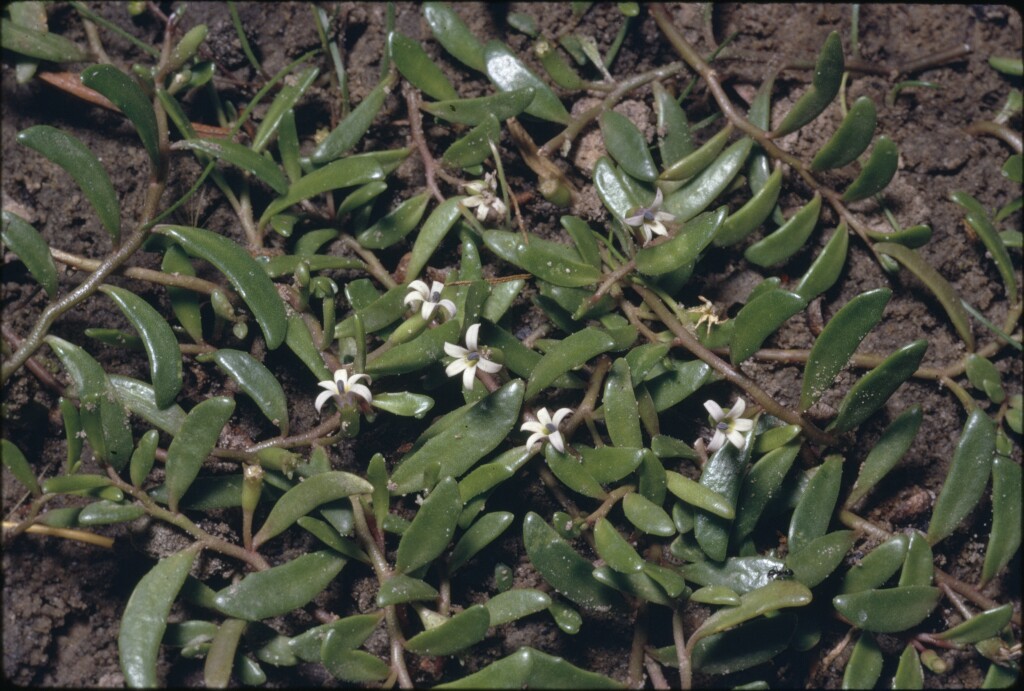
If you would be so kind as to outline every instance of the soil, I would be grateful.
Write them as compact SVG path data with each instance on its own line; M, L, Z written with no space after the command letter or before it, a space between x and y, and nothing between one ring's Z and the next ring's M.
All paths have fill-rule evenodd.
M965 43L973 49L965 57L903 77L931 81L939 88L907 88L892 105L882 105L895 80L888 74L854 74L846 98L868 95L879 105L879 129L899 144L900 172L885 194L886 203L903 227L926 222L935 234L920 254L993 322L1002 323L1009 305L994 264L962 223L962 211L947 199L951 190L967 190L989 209L999 208L1021 192L999 172L1010 151L1002 141L965 134L966 124L993 117L1005 101L1011 81L987 66L989 55L1021 55L1021 15L1006 6L867 4L860 6L860 59L887 69ZM115 647L120 616L131 589L155 558L181 547L183 538L151 522L96 530L116 539L114 550L28 535L3 543L3 675L12 683L27 686L103 687L124 685ZM14 140L17 131L42 122L73 132L104 161L130 219L142 206L147 168L144 152L123 119L41 83L15 84L13 55L5 52L2 70L3 205L28 219L55 248L99 258L111 249L108 237L66 175ZM829 30L839 30L848 54L852 9L846 5L673 5L675 22L706 56L729 36L731 56L716 63L735 102L751 98L770 61L812 61ZM924 408L924 424L899 468L874 492L865 516L887 530L926 528L932 499L942 485L965 414L955 395L931 382L914 380L900 388L882 413L862 427L846 454L858 462L893 416L915 402ZM937 300L905 272L889 277L854 238L846 274L818 305L825 321L854 295L889 284L894 292L883 323L868 335L861 350L885 354L918 338L929 340L925 366L954 363L965 351ZM624 680L633 622L608 615L587 618L580 634L566 637L547 618L537 617L494 629L492 636L438 676L425 666L413 670L419 686L457 678L526 644L563 657L576 665ZM66 452L56 393L23 367L3 389L3 436L19 446L42 477L60 472ZM254 51L270 75L320 44L307 6L288 3L238 3L238 10ZM377 82L387 9L385 4L341 3L337 30L353 103L358 103ZM258 78L244 56L224 3L190 3L182 28L202 22L211 27L205 50L218 62L219 86L227 97L246 103ZM772 686L838 686L848 651L829 667L818 664L848 628L826 620L820 645L716 683L767 679ZM530 41L505 23L505 9L531 15L549 36L571 19L570 3L459 4L458 12L480 38L501 38L522 55ZM732 315L763 275L733 253L718 252L705 260L687 301L701 294ZM419 422L384 423L383 415L354 445L331 451L333 467L358 472L376 450L393 462L423 427ZM47 302L19 262L4 256L2 301L5 337L27 333ZM628 34L611 72L619 78L678 60L646 12ZM978 578L989 514L987 500L937 554L940 566L970 582ZM496 561L514 567L517 586L539 582L512 537L496 545L494 562L474 566L452 585L462 604L485 599ZM466 97L488 93L487 82L448 58L433 40L417 6L396 4L396 28L421 42ZM290 394L293 429L305 429L314 417L306 374L287 353L266 356ZM94 297L60 320L51 333L80 342L86 327L129 328L107 300ZM351 612L369 606L375 589L367 574L354 569L317 599L317 605ZM368 148L395 148L408 142L404 99L396 89L368 135ZM753 361L742 369L785 405L799 398L798 368ZM930 686L975 688L988 665L974 652L945 651L952 672L926 678ZM521 517L527 504L548 516L555 506L529 473L488 509L508 508ZM300 133L328 125L338 106L322 79L296 113ZM782 147L806 157L829 138L841 117L834 106L813 124L782 140ZM93 9L147 42L158 43L163 26L147 12L133 21L120 3L89 3ZM203 198L187 206L176 221L235 233L230 207ZM614 3L592 7L580 25L605 51L622 23ZM183 407L222 392L223 383L186 356ZM271 687L333 683L318 666L264 667ZM556 236L560 211L536 195L525 195L521 207L528 228ZM145 379L144 359L90 341L89 350L110 371ZM814 341L812 310L794 317L768 346L807 349ZM160 670L169 685L202 685L202 662L169 653ZM983 592L1020 610L1020 556ZM783 113L809 82L809 70L784 70L776 82L774 108ZM419 158L411 156L387 192L394 203L424 189ZM50 29L85 46L81 19L72 8L59 2L50 9ZM112 61L124 69L146 57L124 39L100 30ZM508 140L502 147L513 190L529 190L536 182ZM16 520L25 503L23 488L3 473L3 519ZM1004 351L995 361L1011 394L1020 392L1021 360ZM248 421L229 428L225 442L237 445L273 432ZM200 566L214 582L227 582L237 565L210 557ZM829 235L817 235L788 270L799 276ZM694 123L714 108L701 86L687 108ZM595 223L608 221L599 203L584 198L574 212ZM228 512L207 518L206 529L231 534L238 516ZM164 292L146 284L118 280L166 309ZM196 168L182 164L170 186L180 194L195 179ZM281 631L299 631L315 622L307 613L281 618ZM886 227L874 201L855 205L877 229ZM797 185L780 201L787 215L808 197ZM448 130L426 124L436 155L447 146ZM857 374L846 371L824 405L835 405ZM585 136L569 158L580 162L595 159ZM61 273L62 293L82 280L83 274L68 270ZM954 610L941 606L928 622L938 631ZM213 122L200 98L194 100L193 121ZM569 175L581 189L590 181L586 172L566 164ZM273 560L309 546L296 535ZM157 254L140 253L134 263L156 269ZM234 420L259 420L244 400ZM882 647L897 654L904 643L882 636ZM526 299L517 304L525 328L532 318ZM680 427L671 432L692 440L700 430ZM385 266L395 267L402 253L383 255ZM655 645L670 643L667 619L664 628ZM533 132L539 142L551 134L542 127ZM370 640L370 649L381 653L384 641ZM494 265L486 271L500 275L510 267ZM58 369L44 348L38 357ZM976 326L976 336L985 343L989 334ZM821 228L837 223L826 213ZM696 606L687 617L707 616ZM634 98L650 103L645 89Z

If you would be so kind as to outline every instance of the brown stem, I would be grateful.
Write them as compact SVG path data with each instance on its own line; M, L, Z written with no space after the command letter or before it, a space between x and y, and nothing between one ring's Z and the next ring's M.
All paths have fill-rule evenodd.
M994 136L1004 141L1013 149L1016 154L1021 155L1023 146L1021 134L1006 125L990 121L980 121L968 125L965 129L966 132L973 135L989 135Z
M688 689L692 688L692 671L690 665L690 649L685 639L681 612L677 609L673 609L672 620L672 626L673 638L676 650L677 656L681 689Z
M195 277L178 274L174 274L137 267L120 267L116 273L127 277L141 280L160 285L184 288L200 293L209 294L219 290L227 294L230 299L238 300L230 290L210 281ZM54 248L50 248L51 254L55 260L63 264L87 271L95 271L102 265L101 261L80 256Z
M426 142L422 128L422 119L420 111L419 91L406 81L403 85L403 93L406 100L409 124L412 137L423 164L427 187L439 202L444 202L446 198L438 188L435 178L436 164Z
M345 247L357 254L367 264L367 271L383 285L389 289L396 287L399 284L393 279L388 271L383 266L372 252L363 248L351 235L343 234L339 239Z
M656 295L642 286L634 285L630 286L641 295L644 301L677 338L678 343L721 374L726 380L742 389L768 413L791 424L799 425L810 440L820 445L831 446L835 441L832 436L822 431L798 414L779 404L767 393L698 341L678 320Z
M648 620L646 603L640 602L637 607L628 667L627 687L638 689L643 688L643 676L645 649L648 638Z

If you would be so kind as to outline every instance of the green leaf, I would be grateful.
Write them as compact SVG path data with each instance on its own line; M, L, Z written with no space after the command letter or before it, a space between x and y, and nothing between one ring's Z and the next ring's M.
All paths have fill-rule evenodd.
M405 649L423 655L440 656L455 653L483 640L490 624L490 616L486 605L474 605L461 612L439 626L419 633L406 641Z
M1013 606L1010 602L1004 605L984 611L941 633L936 634L936 638L960 644L969 644L976 643L991 637L998 636L1010 621L1013 614Z
M729 442L712 455L702 469L700 485L725 497L730 508L735 507L741 487L742 479L751 455L752 447L748 437L742 449L738 449ZM694 535L699 546L708 557L716 561L723 561L726 557L730 534L732 527L732 520L700 509L695 512Z
M812 594L803 584L792 580L779 580L742 595L740 605L719 610L705 620L691 635L689 645L693 645L702 638L721 632L764 614L786 608L807 606L812 600Z
M88 60L87 52L74 43L62 36L45 31L39 31L14 22L5 18L0 18L0 41L4 48L32 57L52 62L79 62Z
M826 144L821 148L812 161L811 169L815 171L827 170L844 166L852 162L866 150L874 133L877 120L875 104L871 98L862 95L851 106L840 126Z
M186 417L185 411L178 404L173 404L164 409L158 409L153 388L148 383L120 375L109 375L109 381L115 396L128 410L144 419L148 423L173 436L178 434Z
M476 38L454 10L446 4L437 2L426 2L423 7L423 14L434 36L447 52L467 66L480 72L485 71L484 46Z
M548 351L534 367L526 388L525 399L530 399L548 386L560 376L568 371L585 363L592 358L613 348L614 342L607 332L593 327L587 327L561 340Z
M915 626L923 621L935 607L941 594L939 588L922 586L907 586L898 588L864 590L853 593L839 595L833 598L833 606L854 625L867 631L883 633L892 633L906 630Z
M118 306L140 336L148 357L157 407L162 409L171 405L182 387L182 361L177 339L163 316L147 302L128 290L108 285L100 287Z
M777 200L781 189L782 177L782 169L781 164L777 164L773 172L766 180L763 186L740 208L726 218L721 229L714 237L714 245L721 247L728 246L738 243L763 224L775 209Z
M735 508L728 498L704 485L673 471L666 471L667 489L674 495L686 503L700 508L722 518L729 520L735 517Z
M965 371L971 384L976 388L985 392L994 403L1002 403L1005 398L1005 392L1001 384L1001 378L999 372L990 360L973 353L967 356L965 360Z
M827 391L838 374L845 366L869 331L880 321L892 291L883 287L856 296L840 309L826 325L813 345L808 358L801 389L800 410L805 411Z
M639 573L643 567L643 560L633 547L623 538L607 519L602 517L595 524L593 529L595 549L600 557L613 569L622 573Z
M767 453L753 466L743 479L742 485L737 503L737 513L733 530L736 543L753 533L759 519L771 500L780 494L783 488L783 483L800 449L800 444L783 445Z
M364 651L351 649L339 643L339 637L334 630L327 632L323 642L321 653L321 661L330 674L337 679L356 684L383 680L388 677L391 667L381 659Z
M440 685L434 688L469 689L546 688L579 689L611 689L624 688L620 683L601 675L574 666L562 658L549 655L529 647L522 647L516 652L491 664L476 672L456 681Z
M424 581L401 574L395 574L379 587L376 602L378 607L383 607L415 601L435 600L439 595L438 591Z
M813 588L827 578L841 563L855 542L855 532L848 530L842 530L823 535L812 540L803 547L787 556L786 567L793 571L794 578L808 587Z
M691 181L665 198L663 210L675 215L677 222L686 222L709 207L726 189L738 173L747 158L754 141L747 136L730 145L718 158Z
M770 661L790 646L797 627L798 617L791 613L783 613L773 617L758 619L744 623L734 629L703 638L694 646L691 657L691 664L702 674L715 675L735 673ZM673 645L672 656L676 657Z
M431 491L420 507L414 519L402 536L397 549L395 567L399 573L407 573L431 562L443 553L452 539L463 504L459 494L457 482L450 476L441 480Z
M427 113L450 122L475 126L488 121L492 117L500 121L520 115L531 105L535 97L535 90L531 88L520 88L483 97L422 103L421 108Z
M170 237L191 254L209 262L225 275L250 309L263 332L268 348L275 349L284 342L288 326L284 304L274 285L258 263L238 245L230 240L205 229L183 226L161 225L154 228L154 232Z
M364 247L370 249L383 249L400 241L418 225L427 207L429 200L429 193L425 192L408 199L369 228L359 233L356 237L357 241Z
M834 285L845 265L849 241L849 234L845 221L839 225L826 245L799 281L793 291L809 302L814 298L823 293Z
M623 510L627 519L636 527L647 534L665 537L670 537L675 534L676 530L670 516L662 507L638 493L629 493L623 499Z
M374 396L371 404L376 408L397 415L422 419L428 411L432 409L434 404L433 399L425 395L406 392L385 392Z
M869 632L862 632L845 667L842 683L842 689L874 689L881 674L884 658L873 635Z
M744 258L757 265L766 267L783 262L801 249L813 230L820 216L821 198L818 192L814 197L779 228L774 232L748 247L744 253Z
M216 444L222 429L234 411L235 403L233 399L222 397L212 397L198 404L189 413L182 424L179 432L172 440L167 450L167 457L165 466L169 508L175 513L178 509L178 502L194 481L203 463Z
M878 588L885 584L900 568L905 561L909 543L909 537L903 533L893 537L875 547L847 572L840 587L840 593L845 594Z
M531 87L534 91L534 97L531 103L524 112L538 118L565 125L570 122L570 115L553 91L536 75L501 41L491 40L484 46L483 54L485 71L492 82L503 92L509 92Z
M42 493L35 474L24 455L16 445L6 439L1 439L0 444L0 457L4 466L8 468L17 480L29 490L36 498Z
M919 654L912 643L908 643L901 654L896 672L892 682L892 689L922 689L924 685L924 676Z
M528 512L523 525L524 545L531 562L545 580L560 593L580 605L589 608L613 606L621 602L617 592L595 580L591 574L593 567L591 563L582 557L552 528L536 513Z
M283 564L264 571L250 573L240 581L217 592L215 599L216 607L223 613L229 616L250 621L257 621L285 614L310 602L331 583L347 562L344 558L330 551L320 551L304 554Z
M289 422L286 395L280 383L269 369L246 352L232 349L218 349L212 353L197 356L196 359L201 362L213 361L226 374L233 379L240 389L252 399L267 418L280 429L282 435L287 436L289 428Z
M133 124L154 166L158 166L161 160L157 120L154 112L152 100L148 97L136 81L112 65L98 64L86 68L81 75L83 85L100 93L114 103Z
M610 109L602 113L599 119L600 128L608 153L622 168L627 174L639 180L652 182L659 176L643 134L630 119Z
M788 534L788 545L791 553L799 552L816 539L826 534L838 497L842 476L842 456L832 455L825 460L810 480L801 496L793 513Z
M198 297L195 292L181 287L167 286L167 294L171 304L172 311L189 336L197 343L203 343L202 318ZM190 276L195 276L195 270L185 252L177 244L169 244L165 251L161 265L161 270L166 273Z
M904 381L910 378L917 369L928 346L927 340L922 339L909 344L897 350L855 384L840 403L838 416L829 428L839 433L844 433L858 426L884 405L886 401Z
M532 588L516 588L493 596L485 603L490 615L490 626L498 626L547 609L552 604L552 599L548 594Z
M524 242L520 234L507 231L487 230L482 237L488 248L501 258L526 270L543 280L558 286L571 287L589 286L601 280L601 271L590 264L581 262L578 254L572 248L531 235L528 243Z
M492 114L486 114L481 122L466 134L454 142L447 148L442 156L442 161L447 165L458 168L468 168L481 164L492 155L491 144L500 142L501 135L499 122Z
M869 453L861 467L856 482L844 504L848 507L853 506L869 492L896 464L909 448L917 433L923 418L921 406L915 405L900 414L886 429Z
M460 203L464 197L452 197L442 203L432 211L418 233L411 252L411 257L406 269L406 282L415 279L426 266L430 258L454 224L461 216Z
M993 461L992 470L993 487L992 492L992 524L982 572L982 581L986 582L993 578L1012 558L1019 548L1021 543L1022 510L1021 501L1022 474L1021 467L1008 458L996 454Z
M119 658L126 685L133 688L152 688L158 686L157 670L160 644L163 637L171 607L186 579L199 550L196 546L160 560L136 585L122 615L118 637Z
M283 83L277 95L269 107L253 138L252 150L257 153L262 152L278 131L288 111L291 111L319 74L319 67L309 67L297 76L293 84Z
M613 363L606 380L602 399L606 426L613 444L622 447L643 447L638 410L628 364L624 358L618 358Z
M696 261L701 253L719 233L726 216L727 209L723 206L712 212L702 213L690 221L672 237L665 241L642 248L636 254L637 270L644 274L653 276L662 275L689 265Z
M781 122L770 135L774 138L783 136L799 129L820 115L839 92L843 72L845 68L841 41L838 32L834 31L829 34L818 56L811 86L796 102Z
M753 355L761 347L762 343L786 321L806 306L804 298L794 293L782 290L772 290L759 295L747 303L736 316L732 341L730 345L730 359L733 364L737 365Z
M911 271L938 299L956 330L970 351L974 351L974 336L971 332L971 323L959 297L944 277L929 264L917 253L902 246L891 243L880 243L873 247L880 252L893 258Z
M964 219L981 239L986 249L994 261L1002 279L1006 292L1011 304L1017 304L1019 298L1017 288L1016 274L1006 246L1000 237L999 232L984 212L980 213L969 210Z
M459 95L445 74L428 56L419 43L396 31L391 31L388 35L388 50L397 68L412 85L436 100L457 100Z
M188 149L201 152L233 165L254 176L270 186L278 195L285 195L289 189L289 180L273 160L257 153L253 149L229 140L192 139L175 143L172 148L179 149Z
M306 515L323 504L356 494L370 494L373 489L371 484L356 475L341 471L329 471L302 482L289 490L276 502L265 522L253 538L253 546L257 547L287 529L299 518Z
M853 202L868 198L882 191L890 182L894 176L898 167L899 159L899 153L896 144L890 139L883 135L878 139L870 157L858 176L842 195L843 202Z
M899 586L928 586L932 585L934 574L934 560L932 551L923 534L916 530L911 533L907 553L898 583Z
M970 414L964 426L940 494L935 502L928 532L928 542L934 544L952 534L981 499L987 484L995 452L995 424L981 409L975 408Z
M371 158L349 156L328 164L304 176L289 186L287 194L274 200L266 209L260 218L259 225L263 226L274 216L294 205L325 192L362 185L375 181L383 180L386 174L381 164Z
M381 110L385 99L396 82L394 75L388 73L370 92L337 126L319 145L312 153L311 159L314 164L323 164L337 159L347 153L357 145Z
M36 125L17 133L18 142L37 151L71 175L95 210L100 220L115 242L119 244L121 227L119 201L106 170L94 154L77 138L59 129L46 125Z
M448 573L452 574L471 559L481 550L495 540L510 527L514 518L514 514L503 511L486 514L478 519L463 535L454 546L448 564ZM462 497L460 485L460 497Z
M718 585L726 587L741 595L763 587L776 579L785 566L782 560L772 557L730 557L721 564L708 561L700 561L685 565L680 569L687 580L702 586Z
M730 122L717 133L711 137L697 149L680 158L663 170L658 179L664 181L686 181L707 168L718 157L734 130L734 126Z
M36 281L42 286L50 298L56 297L58 287L58 273L47 243L35 228L19 216L7 210L2 211L2 242L8 249L16 254Z
M685 111L678 103L673 95L666 90L658 80L652 83L657 119L657 131L659 135L659 149L663 166L667 168L691 153L694 149L690 128Z

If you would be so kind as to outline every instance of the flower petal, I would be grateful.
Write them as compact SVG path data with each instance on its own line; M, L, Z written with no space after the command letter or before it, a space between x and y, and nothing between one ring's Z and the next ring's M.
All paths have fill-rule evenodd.
M455 360L448 365L446 367L445 371L447 376L452 377L456 376L456 375L469 367L468 362L463 358Z
M546 433L546 428L541 422L535 421L527 421L522 424L519 431L527 432L527 431L535 433Z
M667 235L667 230L664 224L659 220L654 220L653 222L647 223L643 226L646 228L654 235L664 236Z
M408 288L411 290L415 291L422 296L426 298L429 294L429 287L423 280L417 279L409 283Z
M320 381L317 385L330 391L335 394L339 394L338 388L335 382L331 381Z
M745 437L738 431L734 429L730 429L726 434L730 443L737 448L742 449L745 443Z
M348 384L348 372L343 368L335 371L333 377L339 392L343 392L347 390Z
M457 345L445 341L444 346L444 351L448 356L458 358L463 358L468 354L468 350Z
M736 420L731 424L732 428L740 432L746 432L751 430L754 426L754 422L752 419L744 418Z
M552 421L556 426L560 424L564 418L572 414L572 409L568 408L561 408L555 412Z
M369 388L362 384L355 384L349 386L349 393L362 398L368 403L372 403L372 394Z
M703 403L710 416L716 423L722 420L725 416L724 412L717 402L712 400L708 400Z
M543 442L547 435L541 431L537 431L529 437L526 443L527 449L531 448L535 443Z
M561 453L565 454L565 447L563 437L561 432L557 431L547 436L551 446Z
M468 365L463 372L463 387L467 390L472 390L475 378L477 365Z
M468 328L466 332L466 338L465 340L468 351L474 351L478 350L478 336L480 328L480 323L475 323Z
M447 318L450 319L454 317L457 313L457 308L454 302L448 299L442 299L438 304L441 309L447 312Z
M421 311L421 316L424 320L428 320L436 309L437 307L437 303L430 302L429 300L424 300L422 304Z
M337 394L332 391L324 391L319 394L316 399L314 405L319 414L324 404L329 400Z
M725 434L721 430L716 430L711 441L706 448L708 452L715 452L723 446L726 440Z
M536 416L539 423L543 426L545 426L552 423L552 419L546 407L542 407L536 411Z
M414 306L420 303L425 303L424 297L414 292L409 292L403 300L403 304L408 305Z
M502 365L484 358L480 358L476 364L484 371L490 373L496 373L502 369Z
M738 419L742 416L747 404L743 398L738 398L736 402L726 416L731 419Z
M462 206L472 208L481 205L483 202L483 198L480 196L471 196L465 198L460 202ZM466 185L467 189L471 186L470 185ZM473 191L478 191L476 190L470 190Z
M642 225L644 216L642 212L635 215L627 217L623 219L626 224L632 227L638 227Z
M486 204L482 203L477 207L476 216L478 220L482 222L486 220L490 209Z

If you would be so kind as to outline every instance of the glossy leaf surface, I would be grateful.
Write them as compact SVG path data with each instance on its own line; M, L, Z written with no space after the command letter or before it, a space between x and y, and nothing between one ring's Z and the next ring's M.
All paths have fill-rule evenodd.
M159 165L160 157L157 121L151 100L134 80L112 65L106 64L91 65L82 72L81 79L84 85L102 94L115 104L133 124L154 166Z
M833 31L829 34L817 58L811 87L799 98L781 122L772 133L772 137L780 137L799 129L820 115L838 94L845 65L843 55L842 44L838 32Z
M168 446L165 466L169 508L173 511L177 511L178 502L194 481L203 463L216 444L223 427L227 422L235 408L235 400L225 397L212 397L198 404L189 412L181 426L180 430Z
M917 370L929 343L922 339L897 350L855 384L840 403L838 416L830 427L841 434L858 426L884 405L888 398Z
M307 514L320 505L356 494L368 494L372 492L372 485L358 476L342 471L329 471L302 482L286 492L275 504L263 525L253 538L253 546L258 546L287 529L299 518Z
M531 562L549 584L560 593L583 607L602 607L618 604L620 600L616 592L591 577L592 564L581 556L536 513L530 511L524 519L523 530L524 545Z
M7 210L2 211L2 241L5 247L14 252L39 284L43 287L48 296L52 298L56 296L58 285L58 273L47 243L35 228L19 216Z
M915 626L925 619L938 602L940 592L938 588L922 586L907 586L894 588L865 590L854 593L839 595L833 598L833 604L838 611L855 625L867 631L886 633L891 633L905 630Z
M928 540L932 545L951 535L980 500L987 484L995 453L995 424L981 409L974 409L970 414L963 428L941 492L935 502L928 531Z
M287 613L308 603L322 591L337 576L348 560L330 551L319 551L304 554L283 564L264 571L250 573L240 581L223 589L216 594L215 601L217 608L226 615L249 621L257 621Z

